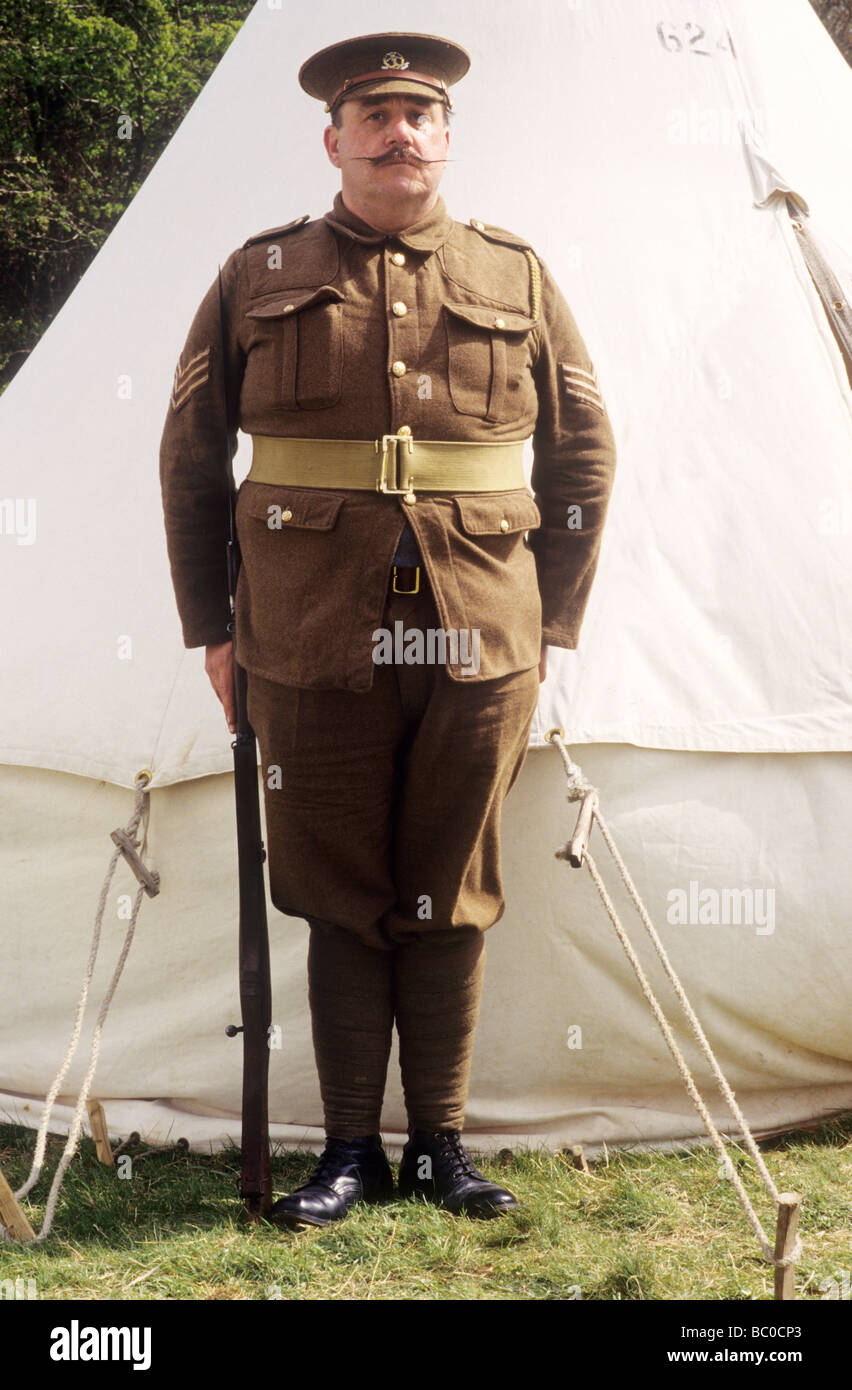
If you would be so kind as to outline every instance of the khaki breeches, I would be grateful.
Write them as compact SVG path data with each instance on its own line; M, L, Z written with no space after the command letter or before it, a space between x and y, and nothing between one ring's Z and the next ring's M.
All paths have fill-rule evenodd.
M371 691L311 690L281 685L248 673L248 716L259 740L264 778L270 888L273 903L284 913L333 922L350 930L366 944L385 950L412 937L469 925L485 931L504 913L499 840L502 803L524 762L539 689L537 667L482 683L453 680L442 665L377 665ZM383 625L391 631L398 619L408 628L441 627L428 586L415 597L394 596L386 606Z
M248 715L261 747L271 897L280 910L310 922L309 986L316 1056L329 1133L344 1139L377 1132L393 1024L398 1026L404 1090L411 1128L461 1128L484 969L483 933L504 913L499 841L502 803L523 765L540 686L536 668L488 681L467 683L450 678L442 665L377 664L369 692L317 691L279 685L248 673ZM441 628L428 585L416 596L389 595L382 624L392 632L397 620L408 628Z

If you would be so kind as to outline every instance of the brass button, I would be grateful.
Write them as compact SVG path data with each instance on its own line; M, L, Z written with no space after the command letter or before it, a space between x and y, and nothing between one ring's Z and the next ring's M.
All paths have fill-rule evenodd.
M798 231L802 229L802 225L801 221L793 220L791 224L794 229Z
M396 301L392 306L392 311L395 316L400 317L406 315L408 311L407 306L403 301Z
M500 523L500 528L503 533L508 532L510 523L508 521L504 516Z
M409 436L412 434L411 427L407 425L401 425L396 432L399 435L405 436Z
M476 229L481 231L484 230L484 224L480 221L476 219L471 219L471 225Z
M283 312L288 313L293 312L295 307L293 304L289 304L284 307Z
M281 514L282 521L288 521L292 518L293 514L291 508L286 508Z
M499 317L495 319L495 327L499 329L504 329L506 325L504 320Z
M405 264L406 258L404 254L400 252L396 252L391 255L391 259L394 265L401 266Z
M403 501L408 504L411 505L415 504L417 500L416 494L409 487L409 491L406 492L403 497Z
M843 310L846 306L844 300L834 300L832 306L837 312Z
M400 377L404 376L406 374L407 368L405 363L401 361L395 361L392 365L392 371L395 376Z

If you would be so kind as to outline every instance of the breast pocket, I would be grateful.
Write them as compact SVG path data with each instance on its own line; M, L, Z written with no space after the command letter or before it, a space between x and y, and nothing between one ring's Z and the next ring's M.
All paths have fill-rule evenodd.
M337 404L341 397L343 372L343 295L335 286L326 285L314 288L288 291L248 311L247 317L259 323L259 347L273 354L275 379L278 385L278 404L286 410L313 410L327 408Z
M522 414L524 375L533 363L529 337L536 321L518 312L470 304L446 303L444 307L448 350L448 381L451 400L459 413L475 416L491 422L510 422Z

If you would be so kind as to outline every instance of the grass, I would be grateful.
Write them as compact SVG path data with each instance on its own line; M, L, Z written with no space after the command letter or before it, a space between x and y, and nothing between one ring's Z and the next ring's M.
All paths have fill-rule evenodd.
M490 1222L459 1218L414 1199L357 1209L340 1225L296 1233L244 1221L239 1195L239 1151L233 1148L209 1157L172 1150L151 1152L138 1145L130 1179L97 1162L92 1141L85 1139L66 1177L50 1237L43 1245L0 1245L0 1279L33 1279L40 1299L217 1300L571 1300L772 1299L772 1278L730 1183L719 1175L716 1152L704 1148L675 1154L612 1152L586 1175L574 1169L569 1156L528 1150L479 1162L485 1175L511 1188L524 1203L521 1210ZM803 1253L797 1269L797 1297L817 1300L828 1295L822 1281L833 1279L848 1291L852 1270L849 1233L852 1228L852 1115L810 1132L798 1132L760 1145L779 1190L798 1190L804 1197L800 1225ZM13 1188L21 1185L28 1172L35 1135L27 1129L0 1125L0 1167ZM272 1162L277 1194L303 1183L316 1160L311 1154L281 1153ZM735 1153L734 1160L770 1238L774 1238L774 1214L748 1155ZM45 1173L25 1206L35 1230L40 1229L47 1191L64 1139L50 1139Z

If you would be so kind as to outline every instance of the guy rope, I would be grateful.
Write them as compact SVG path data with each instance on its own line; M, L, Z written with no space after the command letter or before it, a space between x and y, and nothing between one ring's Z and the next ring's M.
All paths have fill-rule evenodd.
M112 1162L101 1108L98 1102L88 1100L97 1064L103 1027L132 943L143 895L152 897L159 893L159 875L142 862L146 847L150 796L145 789L152 778L146 769L137 775L134 812L127 826L112 832L111 837L115 846L99 898L89 955L83 979L73 1030L66 1055L48 1093L39 1126L30 1174L21 1188L13 1192L0 1172L0 1237L36 1243L46 1240L51 1228L62 1182L77 1149L83 1122L83 1112L87 1107L93 1133L98 1141L99 1156L105 1161ZM43 1166L51 1112L79 1043L89 990L99 949L102 923L108 894L118 861L123 856L139 883L121 951L97 1017L92 1038L89 1065L78 1096L65 1148L53 1179L47 1202L41 1231L36 1235L19 1203L37 1183ZM135 838L142 825L141 843Z
M721 1069L697 1017L678 978L600 810L597 789L588 782L579 766L572 761L564 744L564 730L553 727L544 737L557 748L563 763L568 785L568 801L582 802L573 837L555 856L577 868L585 863L671 1053L690 1096L723 1163L725 1176L731 1181L765 1258L775 1269L775 1300L795 1298L795 1264L802 1251L796 1234L802 1198L796 1193L779 1193L730 1086ZM776 1240L773 1249L700 1093L664 1013L653 992L587 845L595 821L598 825L630 897L655 948L696 1039L714 1075L724 1099L737 1122L766 1189L777 1209Z

